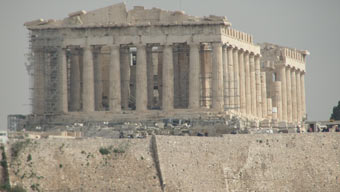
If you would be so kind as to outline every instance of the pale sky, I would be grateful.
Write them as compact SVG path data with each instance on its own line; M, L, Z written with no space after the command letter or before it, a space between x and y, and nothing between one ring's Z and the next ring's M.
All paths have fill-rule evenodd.
M332 108L340 99L340 88L339 81L340 63L339 59L340 55L340 0L334 0L255 0L211 0L207 1L189 0L127 0L126 3L129 9L136 4L148 8L156 7L167 10L182 10L191 15L198 16L206 16L211 15L226 16L232 24L233 28L253 35L255 43L267 42L299 49L307 49L312 53L307 59L306 88L307 110L309 120L324 120L329 119ZM0 82L0 129L7 129L7 114L26 114L30 112L29 100L28 77L24 64L27 60L24 54L28 52L28 32L23 25L24 22L40 18L49 19L59 19L67 17L68 13L80 10L92 10L121 2L117 0L0 0L0 7Z

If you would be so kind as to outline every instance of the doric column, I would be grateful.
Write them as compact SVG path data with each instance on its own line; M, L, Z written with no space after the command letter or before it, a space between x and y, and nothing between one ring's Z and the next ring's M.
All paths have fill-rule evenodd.
M255 68L255 58L253 53L251 54L250 55L250 60L249 58L250 64L250 80L251 98L251 114L254 116L256 116L257 112L256 103L256 85Z
M287 117L288 113L287 108L287 94L286 90L287 86L286 81L286 67L284 66L280 66L279 71L279 78L281 82L281 91L282 97L281 95L282 101L282 119L283 121L287 121Z
M200 66L200 62L199 58L200 50L200 44L198 43L191 43L190 45L189 74L189 108L192 109L198 109L200 106L200 71L201 73Z
M228 94L227 96L229 105L227 106L229 109L233 109L235 105L234 100L234 67L233 52L233 48L231 47L227 47L228 66L228 72L227 79L228 77L228 82L225 83L228 83Z
M292 69L291 72L291 79L292 95L292 120L293 122L297 122L297 100L296 83L296 76L295 69Z
M266 72L261 72L261 89L262 105L262 116L263 118L267 118L267 111L268 113L267 104L267 98L266 81Z
M45 92L45 87L44 62L44 54L43 49L35 49L34 52L34 78L33 97L33 103L32 113L35 114L42 114L44 113L44 109L45 97L44 98Z
M297 122L300 122L302 119L302 109L301 92L301 86L300 71L296 71L296 87L297 103Z
M80 83L81 81L80 70L79 51L78 49L72 49L71 52L70 61L71 59L70 68L70 110L73 111L79 111L81 107L80 103L81 99L81 87Z
M162 101L162 108L164 111L171 110L174 108L174 69L173 56L173 52L172 45L165 44L163 50L163 73Z
M239 77L239 61L238 50L239 49L235 48L233 50L233 57L234 75L234 110L239 112L240 110L240 94Z
M272 119L273 117L272 101L272 99L271 98L267 98L267 117L268 119Z
M142 44L138 44L137 47L137 54L136 73L136 110L139 111L143 111L147 110L147 65L146 50L146 46Z
M212 43L213 50L212 65L212 108L215 110L220 111L224 110L224 106L223 89L224 88L223 83L223 73L222 52L222 43L217 42L219 43ZM228 61L229 67L230 65ZM230 72L229 70L229 74L230 76ZM228 57L229 59L229 54Z
M287 100L287 118L288 122L292 122L293 120L293 114L292 97L292 91L291 76L291 72L290 68L286 68L286 84Z
M277 115L276 113L277 120L282 120L282 101L281 94L282 96L281 89L281 83L280 81L276 81L275 83L274 81L275 96L274 94L275 100L276 103L275 103L277 111L276 110Z
M242 114L246 114L246 95L245 78L245 73L244 58L244 54L243 50L240 50L239 53L239 78L240 84L239 82L240 96L240 111Z
M229 84L229 75L228 70L229 72L228 59L228 47L229 46L225 45L222 47L222 51L223 69L223 73L224 93L223 91L224 99L224 104L225 108L229 109L230 107L230 102L229 104L230 99Z
M121 70L121 98L122 108L124 109L128 109L129 100L130 92L130 59L129 55L130 55L128 47L122 47L120 51Z
M120 45L113 45L112 47L111 45L110 55L109 76L109 101L110 111L113 112L117 112L121 111L121 79L120 74L121 76L120 65Z
M256 87L256 102L257 116L261 118L262 116L262 100L261 81L260 59L260 55L256 55L255 58L255 69Z
M93 56L92 49L90 46L86 46L85 48L84 46L83 65L83 84L82 99L83 111L86 112L93 112L94 110L94 75L93 60Z
M152 109L153 107L153 102L154 98L153 94L154 88L154 72L153 67L152 50L152 46L151 46L147 48L147 96L148 100L147 105L148 109Z
M251 114L251 88L250 73L249 56L249 52L245 52L244 55L245 72L245 84L246 104L246 112L248 115Z
M68 112L68 101L67 82L67 67L66 50L62 48L58 48L58 93L58 111L62 113L64 113Z
M94 85L95 92L94 90L95 96L95 110L100 111L103 109L102 102L103 87L102 76L102 67L104 60L102 52L102 47L100 47L97 49L96 60L94 67L94 77L95 87Z
M302 71L300 75L301 81L301 97L302 113L302 114L303 119L306 115L306 107L305 92L305 73L303 72Z

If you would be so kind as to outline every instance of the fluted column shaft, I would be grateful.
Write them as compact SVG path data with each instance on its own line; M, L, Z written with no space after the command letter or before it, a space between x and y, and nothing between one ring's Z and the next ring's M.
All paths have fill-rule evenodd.
M146 50L146 46L142 44L138 44L137 47L137 55L136 74L136 110L139 111L143 111L147 110L147 65Z
M129 100L130 90L130 65L129 48L121 48L120 54L121 66L121 100L122 108L124 109L128 109Z
M223 89L224 88L223 83L223 71L222 52L222 44L218 42L219 43L212 43L213 50L212 65L212 108L215 110L220 111L224 110L224 106ZM230 76L230 72L229 70L229 74Z
M242 114L246 114L246 94L245 77L245 73L244 56L244 52L241 50L239 53L239 75L240 85L239 89L240 91L240 110Z
M110 55L109 76L109 101L110 111L113 112L117 112L121 111L121 79L120 74L121 76L120 65L120 46L118 45L113 45L112 47L111 45Z
M247 114L251 114L251 87L250 72L249 57L249 53L247 52L245 52L244 55L245 72L245 82L246 104L246 112Z
M239 61L238 50L239 49L235 48L233 50L233 57L234 75L234 110L239 112L240 110L240 97L239 74Z
M67 78L67 64L66 53L65 49L59 48L58 51L58 68L59 66L58 73L58 96L59 100L58 109L59 112L64 113L68 112L68 105Z
M173 50L171 45L164 45L163 54L163 69L162 76L163 74L162 101L162 108L164 111L171 110L174 108L174 73L173 54Z
M287 121L287 117L288 113L287 108L287 94L286 90L287 86L286 81L286 70L285 66L281 66L279 70L279 75L281 83L282 105L282 119L283 121Z
M297 122L297 94L296 87L297 89L296 84L296 74L294 69L292 69L291 74L291 79L292 95L292 115L293 119L292 117L293 122Z
M250 57L250 82L251 98L251 114L254 116L256 116L257 111L256 104L256 85L255 68L255 58L253 54L251 54Z
M200 71L201 73L200 66L200 62L199 58L200 50L200 44L196 43L198 44L190 44L190 48L189 71L189 108L192 109L196 109L200 107Z
M153 96L154 86L154 73L153 66L152 51L152 47L148 47L147 50L147 99L147 107L150 109L154 108L153 107L153 100L154 94Z
M103 85L102 78L102 67L104 59L101 51L102 51L100 47L98 50L97 57L94 67L94 77L95 87L94 85L95 91L95 110L100 111L103 109L102 102Z
M267 104L267 98L266 81L266 72L261 72L261 89L262 105L262 116L263 118L267 118L268 109Z
M72 50L70 68L70 101L71 99L70 106L70 110L73 111L79 111L81 107L80 105L81 97L81 88L80 81L81 83L79 56L79 50Z
M288 122L292 122L293 120L293 114L292 97L292 91L291 76L291 72L290 68L286 68L286 84L287 100L287 118Z
M34 52L34 78L33 97L33 104L32 113L35 114L43 114L44 112L45 91L45 87L44 62L44 53L42 49L35 49Z
M260 57L261 56L257 55L255 57L255 69L256 87L256 101L257 117L262 117L262 99L261 94L262 96L261 86L261 80L260 61Z
M305 76L304 72L301 72L300 79L301 77L301 100L302 104L301 102L302 106L302 117L305 117L306 115L306 107L305 92L305 79L304 75Z
M273 118L273 114L272 99L271 98L267 98L267 117L268 119L272 119Z
M224 90L224 105L228 110L230 106L230 99L229 94L230 96L229 89L229 75L228 70L229 72L228 59L228 48L226 44L225 46L223 46L222 52L223 68L223 72Z
M276 107L277 111L276 112L276 116L277 120L282 120L282 100L281 95L282 97L281 88L281 83L280 81L276 81L274 84L275 93L274 97L275 96Z
M83 111L86 112L93 112L94 110L94 73L93 58L92 47L88 46L84 48L83 63L83 86L82 97Z
M227 94L229 106L227 106L228 108L233 109L235 104L234 101L234 70L233 49L232 47L228 47L227 49L228 65L228 96Z
M297 122L300 122L302 119L302 109L301 92L301 84L300 71L296 71L296 86L297 102Z

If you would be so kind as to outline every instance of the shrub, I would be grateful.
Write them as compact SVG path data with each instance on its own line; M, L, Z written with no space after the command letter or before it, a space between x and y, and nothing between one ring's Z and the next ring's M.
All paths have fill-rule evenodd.
M32 157L30 153L27 157L27 162L28 162L32 160Z
M99 152L103 155L107 155L111 152L110 151L108 148L104 148L102 146L99 150Z

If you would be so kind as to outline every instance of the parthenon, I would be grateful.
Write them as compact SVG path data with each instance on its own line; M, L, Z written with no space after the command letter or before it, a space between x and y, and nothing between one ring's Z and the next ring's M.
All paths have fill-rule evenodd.
M79 114L91 116L97 113L104 113L109 116L115 116L151 114L160 115L205 112L245 117L261 122L274 122L301 126L306 116L305 91L305 73L306 57L310 53L305 50L299 50L267 43L255 44L252 35L233 29L227 18L212 15L201 18L187 15L181 11L165 11L157 8L147 9L137 6L127 11L125 4L121 3L89 12L81 11L72 13L63 20L45 20L41 19L25 23L25 25L30 32L30 73L32 77L32 114L39 116L43 115L56 116L73 116Z

